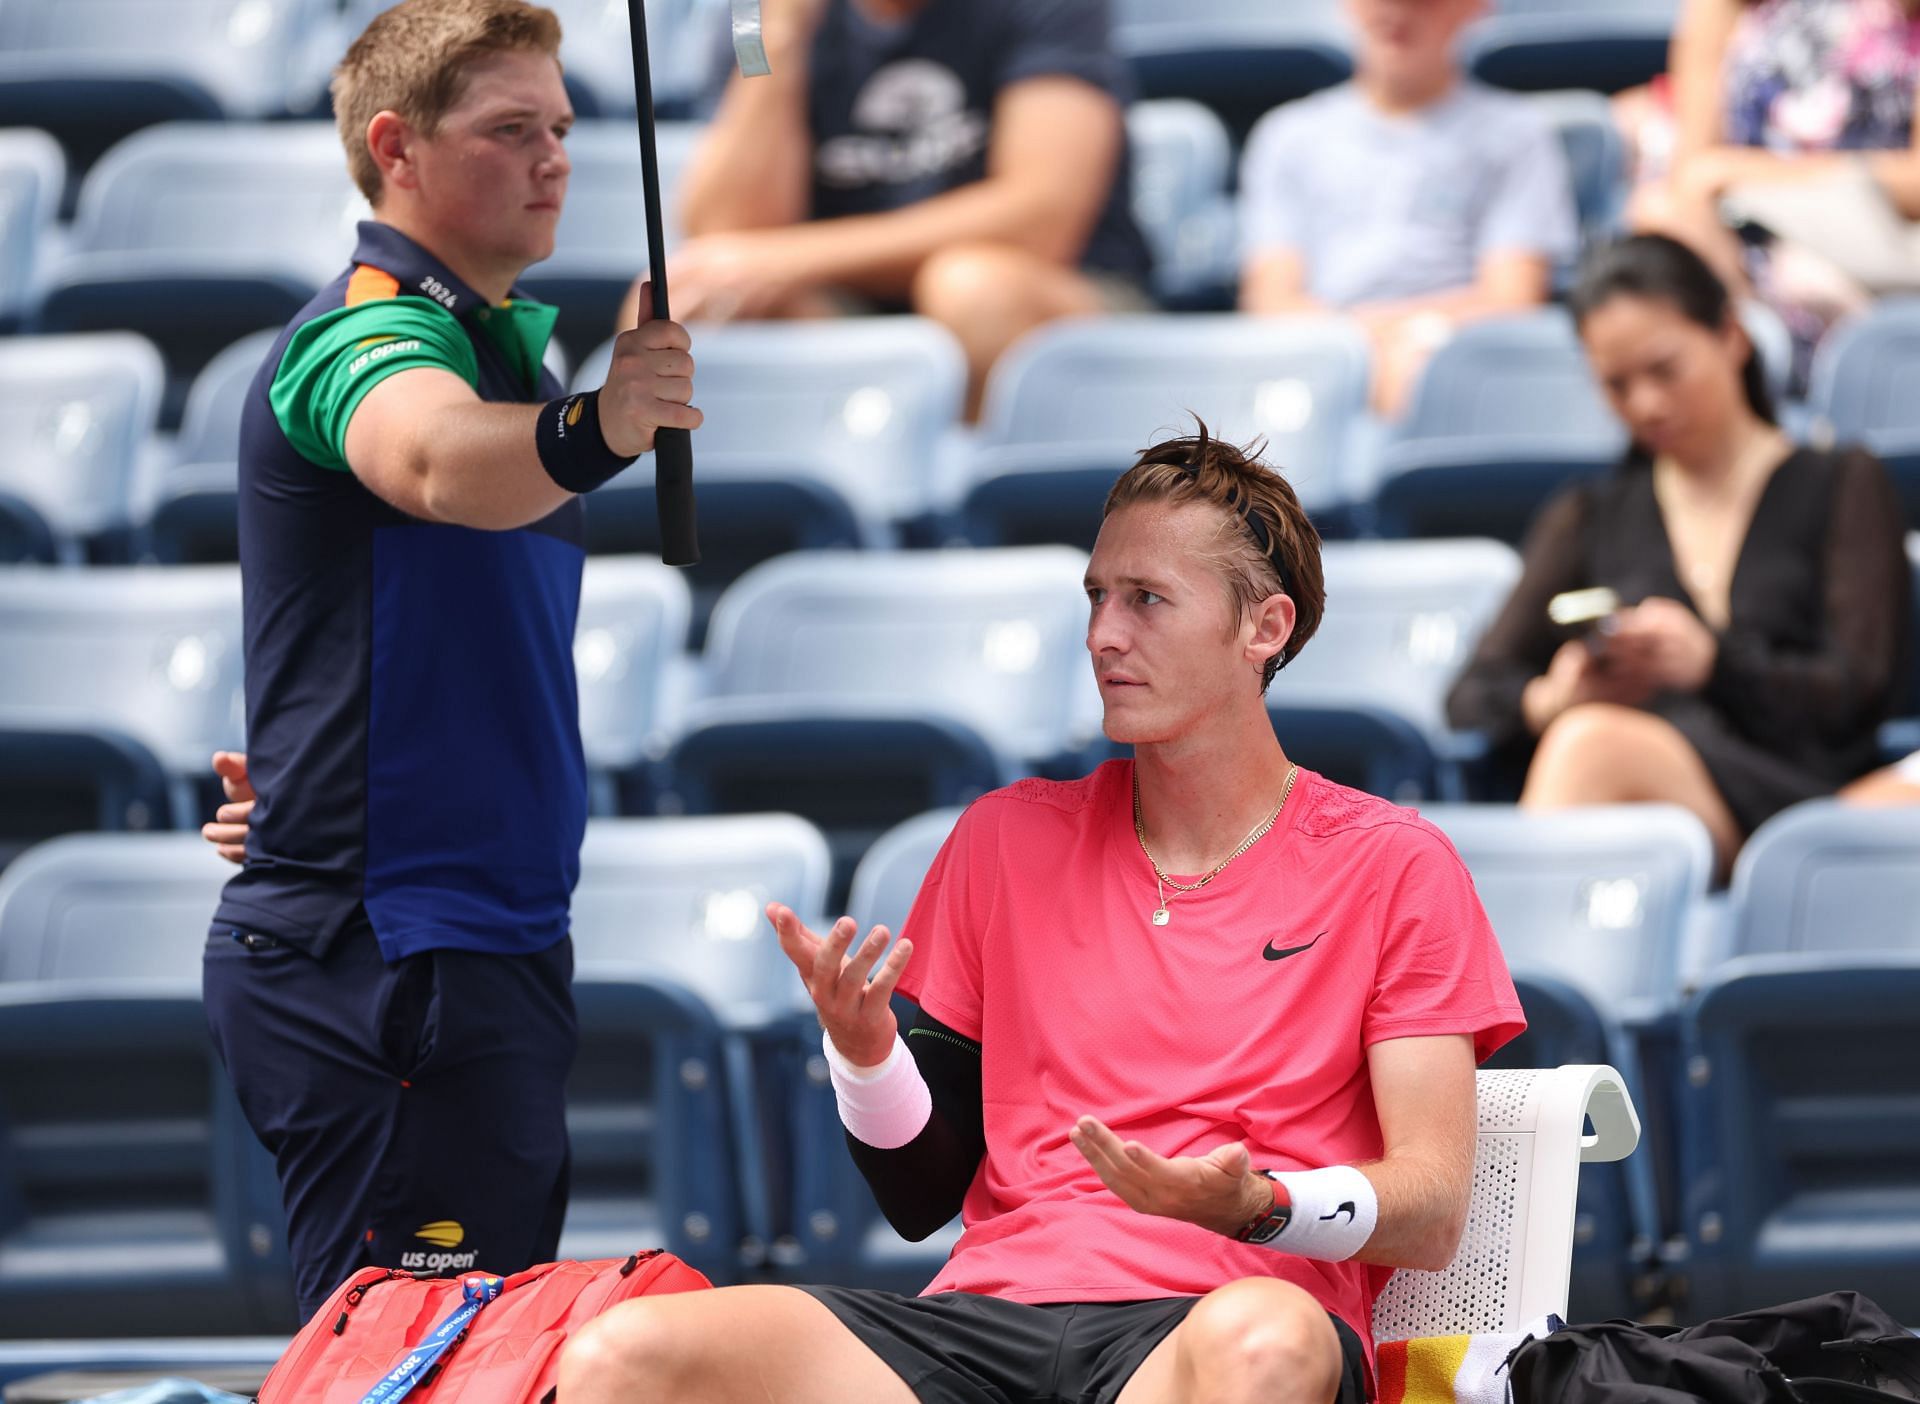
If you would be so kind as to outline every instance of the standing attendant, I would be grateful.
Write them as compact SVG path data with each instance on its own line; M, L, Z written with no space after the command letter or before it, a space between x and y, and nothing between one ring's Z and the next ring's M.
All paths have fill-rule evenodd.
M514 0L407 0L375 18L337 67L332 92L350 171L373 208L347 269L298 314L268 355L248 394L241 427L240 528L250 755L218 759L233 800L258 799L210 838L244 843L244 867L227 886L206 945L205 990L210 1027L250 1124L276 1158L288 1217L296 1290L305 1317L346 1274L366 1265L508 1272L554 1255L568 1196L564 1092L576 1041L568 910L588 807L571 648L582 573L582 496L651 448L657 427L698 428L685 330L655 321L621 336L602 389L568 397L542 360L556 312L516 294L517 276L550 253L570 170L563 142L573 118L556 58L561 28L551 11Z

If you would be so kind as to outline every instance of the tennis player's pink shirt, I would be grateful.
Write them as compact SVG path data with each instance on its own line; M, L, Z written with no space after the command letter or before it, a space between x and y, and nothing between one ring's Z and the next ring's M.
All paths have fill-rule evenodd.
M1028 1301L1123 1301L1205 1293L1239 1277L1270 1276L1298 1284L1370 1342L1371 1304L1389 1269L1314 1261L1127 1208L1066 1139L1076 1118L1089 1114L1165 1156L1196 1156L1243 1138L1257 1167L1304 1169L1376 1159L1384 1149L1369 1080L1366 1049L1384 1039L1468 1033L1481 1060L1524 1029L1524 1014L1467 871L1444 836L1414 813L1303 771L1275 827L1203 889L1173 897L1169 926L1151 925L1157 885L1131 826L1131 761L1118 760L1075 782L1027 780L980 798L966 811L931 868L904 929L915 950L899 988L936 1018L981 1044L986 1156L963 1203L964 1236L926 1292L965 1291Z

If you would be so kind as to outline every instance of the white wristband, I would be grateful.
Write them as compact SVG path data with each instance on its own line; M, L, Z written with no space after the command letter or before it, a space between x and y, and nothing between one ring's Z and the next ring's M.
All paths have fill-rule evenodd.
M1269 1247L1297 1256L1332 1262L1347 1261L1364 1246L1375 1230L1378 1212L1377 1195L1370 1181L1361 1171L1346 1165L1313 1170L1277 1173L1275 1177L1285 1188L1291 1201L1291 1215L1286 1227L1267 1243Z
M860 1068L847 1061L823 1029L823 1048L843 1125L858 1140L877 1149L896 1149L909 1143L927 1126L932 1111L931 1092L899 1033L885 1061L872 1068Z

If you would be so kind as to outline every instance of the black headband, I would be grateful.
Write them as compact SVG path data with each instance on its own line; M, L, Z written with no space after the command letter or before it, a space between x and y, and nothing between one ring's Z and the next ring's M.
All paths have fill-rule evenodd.
M1272 538L1267 526L1250 498L1243 495L1238 484L1229 479L1227 506L1238 516L1254 539L1262 556L1268 560L1281 580L1282 590L1286 589L1286 576L1274 554ZM1197 485L1200 469L1189 463L1181 465L1183 471L1192 476Z

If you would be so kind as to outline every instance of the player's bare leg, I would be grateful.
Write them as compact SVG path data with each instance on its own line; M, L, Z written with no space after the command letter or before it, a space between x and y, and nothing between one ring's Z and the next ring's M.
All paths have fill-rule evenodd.
M1208 1294L1142 1364L1118 1396L1117 1404L1331 1404L1339 1388L1343 1366L1339 1338L1324 1308L1301 1288L1275 1279L1257 1278L1235 1281Z
M613 1308L577 1331L563 1351L557 1396L571 1404L783 1404L916 1404L908 1386L814 1297L790 1287L751 1285L633 1300Z

